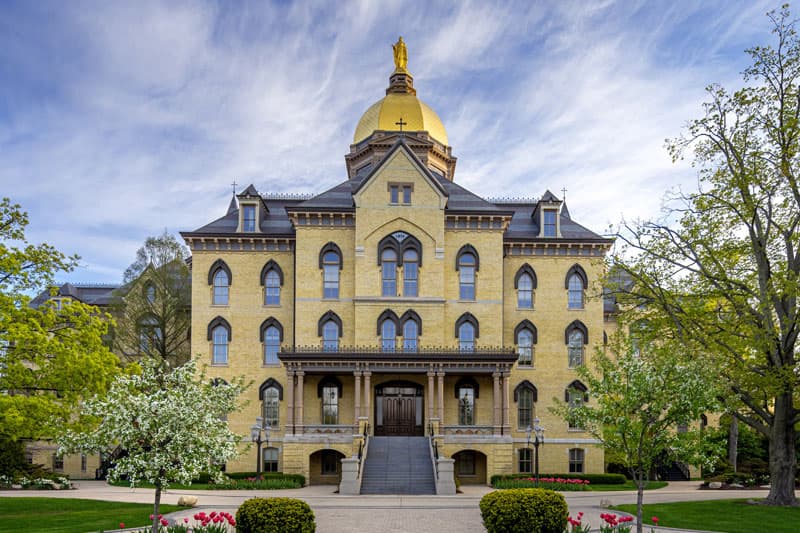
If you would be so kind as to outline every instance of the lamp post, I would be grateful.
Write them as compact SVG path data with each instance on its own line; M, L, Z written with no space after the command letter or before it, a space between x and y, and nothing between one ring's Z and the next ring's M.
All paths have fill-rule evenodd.
M259 478L262 471L262 462L261 458L262 450L262 443L268 443L271 429L270 425L260 416L256 418L256 423L251 428L251 439L257 446L257 473ZM263 433L264 437L262 440L262 434Z
M539 483L539 446L543 444L544 440L544 429L540 424L540 420L538 417L534 419L534 427L528 426L526 431L527 439L527 447L530 449L532 432L534 437L533 444L535 453L534 454L535 482L535 486L538 487Z

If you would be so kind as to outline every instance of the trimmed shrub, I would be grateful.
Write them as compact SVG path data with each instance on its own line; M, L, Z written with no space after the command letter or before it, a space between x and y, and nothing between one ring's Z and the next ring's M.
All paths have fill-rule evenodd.
M305 486L306 480L302 474L290 474L279 472L272 472L259 474L255 472L232 472L230 473L226 473L226 476L235 480L245 480L251 478L261 477L261 479L266 480L274 479L289 480L297 483L301 487Z
M541 478L581 479L589 481L591 485L603 484L622 485L626 483L626 476L619 474L595 474L573 473L567 474L539 474L540 479ZM533 477L533 474L527 473L521 474L499 475L493 475L490 480L492 486L494 487L498 481L503 480L525 479Z
M236 531L240 533L315 533L315 518L312 510L304 501L291 498L253 498L244 502L238 509L236 515Z
M489 533L561 533L566 529L568 517L568 506L563 496L556 492L543 489L511 489L490 492L482 498L479 505L484 525Z

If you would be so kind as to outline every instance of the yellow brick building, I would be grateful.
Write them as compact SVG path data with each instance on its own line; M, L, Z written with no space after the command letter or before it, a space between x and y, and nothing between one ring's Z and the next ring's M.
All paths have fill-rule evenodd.
M585 401L574 367L587 362L604 337L604 311L598 283L610 241L575 223L563 201L548 191L539 200L490 202L475 195L455 182L456 163L443 124L434 111L418 99L403 59L397 56L385 97L369 108L358 123L346 161L346 179L336 187L309 198L261 194L251 185L234 198L225 216L183 236L192 251L192 350L222 380L241 375L253 380L245 409L229 418L232 430L246 436L258 415L270 424L269 442L263 445L263 468L305 474L312 483L339 483L343 459L358 455L365 431L370 437L428 436L440 457L452 459L460 483L486 483L493 474L533 471L526 429L538 418L546 431L540 454L540 472L603 472L603 451L588 434L549 413L551 402ZM252 446L227 471L253 471L258 460Z

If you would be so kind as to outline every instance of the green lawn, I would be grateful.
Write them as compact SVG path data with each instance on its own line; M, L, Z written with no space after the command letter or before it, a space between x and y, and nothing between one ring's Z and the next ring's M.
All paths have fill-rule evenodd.
M636 491L637 487L633 481L627 480L626 483L621 485L617 484L605 484L589 485L589 490L594 491ZM653 490L663 488L669 483L665 481L648 481L645 487L645 490Z
M659 519L659 524L666 527L681 528L733 533L769 532L773 533L798 531L800 520L800 508L785 508L748 504L746 500L702 501L644 505L643 519L645 524L652 524L651 517L656 515ZM620 505L613 508L635 515L636 505Z
M0 532L16 532L81 533L117 529L121 521L128 527L146 526L150 523L149 517L152 512L152 505L75 499L30 497L0 497ZM182 508L172 505L162 505L161 512L165 514Z

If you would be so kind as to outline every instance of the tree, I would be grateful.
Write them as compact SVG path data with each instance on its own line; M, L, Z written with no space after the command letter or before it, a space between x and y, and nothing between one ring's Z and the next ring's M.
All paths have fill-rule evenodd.
M610 340L609 347L617 356L613 357L600 351L593 357L594 371L584 365L576 370L588 386L590 396L597 401L567 405L557 401L553 411L568 419L571 426L584 428L600 441L604 449L615 452L615 458L628 468L637 486L637 532L642 532L642 512L644 488L649 474L664 456L694 464L709 462L710 456L700 430L677 431L678 426L689 426L699 420L703 413L714 409L716 392L706 367L699 360L687 357L684 347L661 338L656 342L644 342L641 337L634 341L618 332Z
M800 281L800 158L800 42L786 6L781 11L767 14L774 26L774 46L758 46L748 50L753 62L744 72L745 87L732 93L715 84L707 89L710 101L704 105L704 116L689 123L686 134L667 143L674 159L693 151L694 163L700 170L698 192L674 195L662 221L625 224L617 239L624 243L617 259L633 281L626 299L628 306L644 305L677 337L700 343L729 391L726 410L769 439L771 487L765 502L776 505L797 505L794 490L796 471L796 426L800 420L797 392L798 285Z
M190 356L191 296L191 276L186 261L189 252L174 237L165 231L161 236L147 238L143 247L138 250L136 260L124 273L124 286L115 293L112 307L116 322L114 333L114 350L129 361L136 361L140 356L156 357L168 362L175 367L187 361Z
M238 454L237 447L240 438L229 430L225 417L237 408L237 400L244 387L241 377L229 384L219 380L207 380L204 373L197 374L196 361L190 361L172 370L164 361L143 357L139 367L135 364L128 366L135 372L117 377L106 395L92 398L83 405L82 414L98 422L79 430L69 430L58 438L60 453L95 453L119 446L125 451L108 473L111 481L127 476L132 486L143 481L155 485L153 533L157 533L159 508L162 492L172 483L189 483L202 472L220 473L217 464L224 463Z
M18 205L5 198L0 203L0 433L12 440L46 438L52 436L57 428L77 422L72 416L78 403L84 398L106 390L117 370L118 360L102 342L108 327L107 317L98 312L96 308L74 301L61 306L51 304L32 309L26 292L51 287L56 271L69 271L77 264L77 256L68 257L46 244L33 245L26 241L25 234L28 218Z

